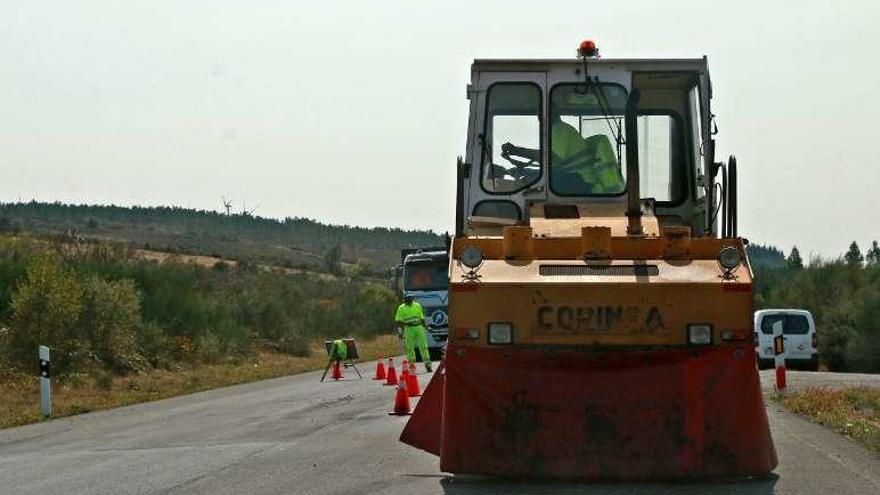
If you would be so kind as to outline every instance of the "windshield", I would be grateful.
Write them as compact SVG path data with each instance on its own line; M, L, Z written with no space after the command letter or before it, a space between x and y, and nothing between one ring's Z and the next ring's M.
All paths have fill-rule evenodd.
M410 291L420 291L447 290L449 282L448 275L448 259L441 260L412 262L405 265L405 290Z
M622 86L609 84L593 85L586 91L583 84L559 84L552 90L550 100L550 123L549 127L550 157L550 187L556 194L565 195L617 196L625 191L625 172L622 167L623 141L622 131L627 94Z
M617 84L593 84L587 92L582 84L559 84L551 90L549 135L550 151L550 186L554 193L564 196L621 196L626 190L625 128L624 121L627 91ZM684 164L684 147L679 116L673 111L657 110L645 111L640 109L636 124L639 135L640 189L642 198L653 198L659 202L675 203L683 199L685 179L681 171Z

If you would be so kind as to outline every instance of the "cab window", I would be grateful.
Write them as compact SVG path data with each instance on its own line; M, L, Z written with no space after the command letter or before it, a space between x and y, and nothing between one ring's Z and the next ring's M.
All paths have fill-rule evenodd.
M644 198L652 198L659 202L673 203L681 200L686 193L686 185L685 169L681 166L686 160L679 120L671 114L640 115L637 120L639 140L640 195Z
M491 86L488 91L485 133L481 141L482 153L482 164L481 181L485 191L492 193L512 193L532 185L540 178L542 169L541 154L541 90L537 85L530 83L499 83Z

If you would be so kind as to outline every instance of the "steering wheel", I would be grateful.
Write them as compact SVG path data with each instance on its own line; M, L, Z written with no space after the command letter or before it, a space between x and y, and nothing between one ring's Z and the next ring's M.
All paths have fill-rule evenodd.
M507 142L501 145L501 152L500 156L513 165L514 169L506 172L517 180L525 180L529 178L528 176L533 174L533 171L527 169L527 167L535 167L540 168L540 151L516 146L509 142Z

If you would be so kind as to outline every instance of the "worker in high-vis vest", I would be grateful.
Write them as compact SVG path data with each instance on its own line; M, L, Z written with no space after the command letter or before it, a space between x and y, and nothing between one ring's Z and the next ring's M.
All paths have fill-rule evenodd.
M432 369L430 355L428 351L427 344L426 328L424 326L424 314L421 305L414 301L413 295L406 295L402 304L398 308L396 312L395 320L404 338L408 362L414 363L416 359L415 354L415 348L418 347L425 366L426 371L430 372Z
M557 116L551 127L551 153L552 187L556 193L571 195L618 195L625 191L625 182L609 138L604 134L597 134L585 138L572 126Z

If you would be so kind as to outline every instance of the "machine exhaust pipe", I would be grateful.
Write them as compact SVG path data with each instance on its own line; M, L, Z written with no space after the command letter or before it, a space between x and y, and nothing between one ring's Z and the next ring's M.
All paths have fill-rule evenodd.
M627 187L627 208L626 215L628 219L627 234L631 236L640 236L644 235L641 219L639 162L638 157L637 110L640 99L640 93L639 89L633 89L630 93L626 103L625 116L626 144L626 157L627 165L626 169Z

